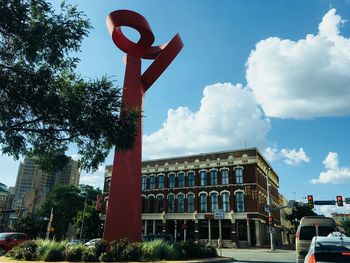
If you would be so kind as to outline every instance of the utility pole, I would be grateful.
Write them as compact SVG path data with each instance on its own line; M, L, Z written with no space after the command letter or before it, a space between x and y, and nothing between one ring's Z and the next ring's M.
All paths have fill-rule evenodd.
M83 229L84 219L86 209L87 201L87 191L85 194L84 208L83 212L82 221L80 232L80 241L82 238Z
M272 219L271 207L270 196L270 184L269 179L271 168L268 168L267 181L267 204L269 208L268 211L269 222L270 224L270 219ZM270 239L271 251L275 251L274 242L274 238L272 230L272 223L271 226L269 228Z
M52 220L53 222L53 215L54 217L53 212L53 208L51 208L50 216L47 228L46 237L46 239L49 239L49 235L51 230Z

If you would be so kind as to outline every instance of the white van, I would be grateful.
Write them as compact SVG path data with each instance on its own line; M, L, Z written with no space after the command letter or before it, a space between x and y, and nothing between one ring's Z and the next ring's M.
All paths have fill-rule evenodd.
M306 216L301 219L296 235L296 263L303 262L305 257L308 252L312 238L315 236L327 236L331 233L337 230L337 226L335 222L332 218L321 216Z

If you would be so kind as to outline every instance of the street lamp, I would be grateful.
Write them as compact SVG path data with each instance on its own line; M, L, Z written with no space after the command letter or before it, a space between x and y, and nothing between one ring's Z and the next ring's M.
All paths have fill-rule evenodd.
M84 222L84 218L86 209L87 201L87 191L85 194L84 208L83 213L81 226L80 231L80 241L82 238L83 228Z
M272 220L270 196L270 188L271 184L269 182L269 177L271 169L269 166L268 170L267 179L267 204L269 208L268 211L268 213L269 223L271 219ZM270 239L271 251L275 251L274 245L273 234L273 228L272 223L271 221L271 226L269 228Z

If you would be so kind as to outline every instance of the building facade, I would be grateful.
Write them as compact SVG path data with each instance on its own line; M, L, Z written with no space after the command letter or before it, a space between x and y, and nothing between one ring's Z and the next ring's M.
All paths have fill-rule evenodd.
M13 208L20 206L25 209L25 212L34 213L38 210L46 199L48 194L52 191L53 187L57 185L78 185L80 176L78 162L70 159L67 165L60 171L53 172L49 173L44 171L36 164L34 159L30 158L26 158L20 164L16 181Z
M217 244L221 232L223 246L228 247L236 246L243 247L269 245L269 225L267 209L268 185L270 189L270 200L273 207L277 207L281 205L280 195L278 191L279 183L279 178L259 151L255 148L239 150L146 161L142 163L142 210L143 235L166 235L177 241L186 240L201 240ZM281 236L279 230L281 226L279 209L272 213L276 242L281 242ZM109 184L111 177L112 166L106 166L104 193L108 205ZM223 220L217 220L218 216L223 216Z

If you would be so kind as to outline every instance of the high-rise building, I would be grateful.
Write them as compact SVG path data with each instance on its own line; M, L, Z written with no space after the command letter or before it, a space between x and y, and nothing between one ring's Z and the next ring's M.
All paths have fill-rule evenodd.
M66 167L59 171L50 172L50 173L43 171L35 162L34 158L26 158L20 164L16 181L13 207L19 205L26 208L26 212L34 213L41 205L45 201L47 196L56 185L78 185L80 176L78 162L71 159L67 163Z

